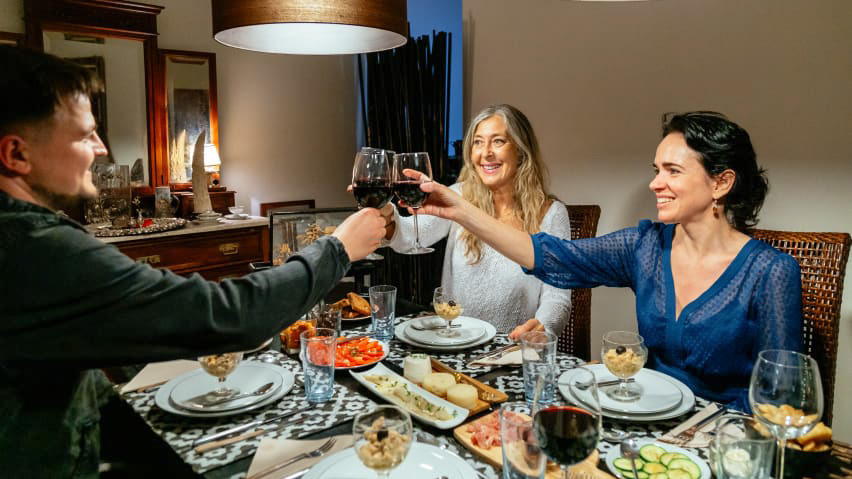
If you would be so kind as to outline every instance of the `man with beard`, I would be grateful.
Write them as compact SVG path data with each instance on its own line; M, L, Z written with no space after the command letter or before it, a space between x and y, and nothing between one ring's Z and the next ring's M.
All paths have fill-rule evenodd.
M98 368L251 349L277 333L319 301L342 277L351 264L375 249L386 232L385 223L376 209L364 209L348 218L332 235L320 239L280 267L220 283L208 282L197 275L186 278L136 262L90 235L77 223L55 212L63 203L96 196L89 168L95 157L108 153L97 133L89 98L99 85L85 69L47 54L9 46L0 46L0 227L0 412L0 469L5 477L98 477L100 410L112 393L112 387Z

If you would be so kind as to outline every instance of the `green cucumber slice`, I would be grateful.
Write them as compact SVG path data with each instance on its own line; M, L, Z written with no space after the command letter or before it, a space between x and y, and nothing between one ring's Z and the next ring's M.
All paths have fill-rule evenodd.
M688 458L681 453L669 452L662 455L659 462L667 466L674 460L679 458L686 459Z
M669 479L669 475L665 472L660 472L662 473L655 473L650 475L648 479Z
M680 469L671 469L666 473L669 479L691 479L690 475L687 471Z
M663 473L667 471L667 467L658 462L650 462L645 464L642 470L650 474Z
M660 457L667 453L664 449L654 444L648 444L640 447L640 457L647 462L655 463L660 462Z
M630 479L634 479L633 472L624 470L619 470L620 475L625 478ZM637 475L634 477L637 479L649 479L649 474L641 470L637 470Z
M670 470L676 470L678 469L686 471L692 479L699 479L701 475L700 469L692 460L682 458L678 458L670 462L668 466Z
M626 471L630 471L632 474L632 469L631 464L629 459L624 457L620 457L614 460L613 465L620 470ZM637 458L633 460L637 470L642 470L645 464L642 460Z

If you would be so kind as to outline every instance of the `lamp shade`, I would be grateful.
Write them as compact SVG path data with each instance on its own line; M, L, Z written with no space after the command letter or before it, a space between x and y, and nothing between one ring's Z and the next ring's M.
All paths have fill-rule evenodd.
M270 53L311 54L351 54L373 52L397 47L406 43L408 34L406 0L212 0L213 35L216 41L232 47Z
M205 169L210 170L221 165L221 161L216 148L215 144L204 144L204 163Z

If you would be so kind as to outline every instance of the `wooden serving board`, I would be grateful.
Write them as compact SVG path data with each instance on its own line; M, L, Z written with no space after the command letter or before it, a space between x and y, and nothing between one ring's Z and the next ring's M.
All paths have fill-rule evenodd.
M454 436L463 446L488 463L499 469L502 469L502 448L498 446L487 449L481 448L473 444L472 433L467 431L467 425L475 422L487 420L491 415L490 414L456 427L453 431ZM599 458L599 454L596 449L590 456L581 463L569 468L569 478L574 479L615 479L613 476L597 468ZM545 475L546 479L563 479L563 474L556 463L548 462L547 471Z
M469 409L471 416L488 409L491 405L501 403L506 401L508 397L505 393L474 379L469 376L456 371L440 361L430 356L433 371L447 373L454 375L457 383L468 384L476 388L478 392L478 396L475 408ZM482 400L483 396L489 398L489 401Z

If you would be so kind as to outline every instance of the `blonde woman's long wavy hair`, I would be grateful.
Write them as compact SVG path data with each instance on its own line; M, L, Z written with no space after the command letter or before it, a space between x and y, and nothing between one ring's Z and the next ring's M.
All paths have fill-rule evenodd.
M499 104L486 107L475 116L465 134L463 145L463 156L464 162L458 181L463 182L462 195L467 200L490 215L495 217L495 211L492 193L483 183L472 160L472 150L475 133L480 123L494 116L500 116L504 121L510 141L518 151L519 163L514 180L514 211L523 224L524 231L531 234L538 232L551 195L547 191L548 175L545 165L541 162L538 142L528 118L516 108L507 104ZM482 259L482 241L464 228L461 234L469 264L476 264Z

